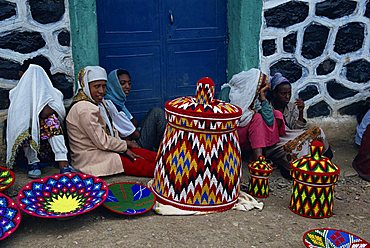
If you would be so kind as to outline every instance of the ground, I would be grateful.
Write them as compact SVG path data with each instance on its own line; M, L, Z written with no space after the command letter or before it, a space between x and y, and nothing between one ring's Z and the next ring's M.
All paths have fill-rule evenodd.
M282 178L279 171L274 171L270 179L271 194L267 199L259 200L264 202L263 210L253 210L246 212L231 210L224 212L200 216L161 216L152 212L136 217L117 216L101 206L89 213L67 220L40 219L23 213L21 225L14 234L0 242L0 247L146 247L304 247L301 236L311 228L328 227L346 230L370 241L370 217L369 213L370 195L370 183L360 179L351 167L351 163L356 153L356 149L350 142L339 140L331 144L335 155L333 161L341 167L341 174L340 179L335 189L334 208L334 216L324 219L311 219L299 216L290 211L288 207L290 199L292 183ZM16 182L6 193L14 199L21 187L29 181L24 172L16 171ZM150 179L130 177L120 175L103 179L108 183L123 181L133 181L145 183ZM248 182L248 176L244 165L242 181L244 185ZM44 175L50 175L58 171L49 168Z

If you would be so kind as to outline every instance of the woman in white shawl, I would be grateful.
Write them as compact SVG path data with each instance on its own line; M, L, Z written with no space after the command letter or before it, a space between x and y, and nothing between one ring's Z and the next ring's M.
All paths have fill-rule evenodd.
M106 176L124 172L128 175L138 176L153 177L154 173L155 161L156 153L138 147L136 142L121 140L116 129L113 126L109 110L103 98L105 94L107 78L106 72L102 67L96 66L87 66L79 72L79 90L75 97L66 119L72 161L75 168L84 173L99 176Z
M247 71L243 71L233 76L228 84L223 85L222 88L228 87L230 90L228 96L230 103L234 104L240 107L243 112L237 129L241 148L243 152L248 152L250 160L255 160L264 153L265 148L275 145L279 142L279 126L283 128L285 125L278 125L277 121L274 116L275 113L266 99L265 94L269 89L268 77L259 70L254 68Z
M7 166L12 169L19 147L22 146L29 165L28 177L37 178L41 176L41 171L38 163L40 162L37 155L40 151L40 141L47 140L51 147L62 173L71 172L72 168L68 165L67 152L60 123L65 118L65 111L63 103L63 95L59 90L55 89L45 71L40 66L31 64L23 75L15 88L11 90L9 95L10 101L10 105L8 110L7 127Z

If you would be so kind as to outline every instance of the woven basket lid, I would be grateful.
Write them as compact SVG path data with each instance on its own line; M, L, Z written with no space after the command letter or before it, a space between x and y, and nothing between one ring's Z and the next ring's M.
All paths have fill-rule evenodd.
M320 175L318 174L327 175L338 175L340 172L340 168L336 165L330 161L330 159L322 155L324 147L323 143L319 141L315 140L310 144L310 154L306 155L296 160L291 163L291 169L294 171L298 171L309 174L313 174Z
M172 114L179 115L185 118L189 117L193 119L208 120L224 120L228 119L230 120L239 119L243 111L238 107L234 105L214 98L214 94L215 88L214 83L212 79L208 77L203 77L197 83L196 94L195 98L190 96L177 98L166 102L165 107L166 113L170 115ZM167 119L171 124L172 120Z
M249 168L252 169L265 172L269 172L273 170L270 164L266 161L265 157L261 155L262 156L259 156L257 160L250 163L248 165Z

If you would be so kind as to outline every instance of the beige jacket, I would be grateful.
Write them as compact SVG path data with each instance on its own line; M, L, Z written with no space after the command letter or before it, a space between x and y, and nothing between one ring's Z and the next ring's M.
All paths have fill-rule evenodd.
M67 116L66 121L69 139L69 143L71 151L72 165L77 169L84 173L96 176L105 176L124 172L121 160L119 154L116 152L125 152L127 149L127 144L124 140L108 135L105 131L106 125L100 114L99 107L88 101L81 101L73 105Z

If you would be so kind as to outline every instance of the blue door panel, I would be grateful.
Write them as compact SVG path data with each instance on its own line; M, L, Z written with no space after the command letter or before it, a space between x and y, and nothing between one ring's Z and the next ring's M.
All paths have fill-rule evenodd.
M168 50L169 52L168 75L166 91L167 92L166 99L172 99L179 96L190 95L195 95L196 83L201 77L211 77L216 84L216 88L218 88L219 84L225 81L225 71L226 56L223 42L193 42L195 43L174 44L170 44Z
M128 70L130 72L132 79L132 89L128 98L128 102L127 103L131 113L135 116L143 114L140 112L146 112L149 107L158 106L162 106L162 92L161 88L158 84L161 80L160 70L158 69L160 66L160 50L159 46L146 46L142 47L138 46L126 47L121 47L100 47L100 61L104 66L108 73L114 69L121 68Z
M196 82L202 77L209 76L215 81L217 90L220 84L226 81L226 1L222 0L117 0L97 0L97 8L99 39L99 52L100 64L109 71L118 68L124 68L130 71L132 78L132 88L127 106L133 115L140 121L148 110L155 106L164 107L165 101L179 96L194 95Z
M108 43L126 43L138 41L158 41L160 38L160 31L159 14L160 12L158 0L98 0L97 3L98 21L99 29L99 44Z
M226 14L226 0L203 0L201 1L169 1L168 6L170 25L168 35L169 39L189 39L204 37L210 37L225 36L225 32L226 24L225 20Z

